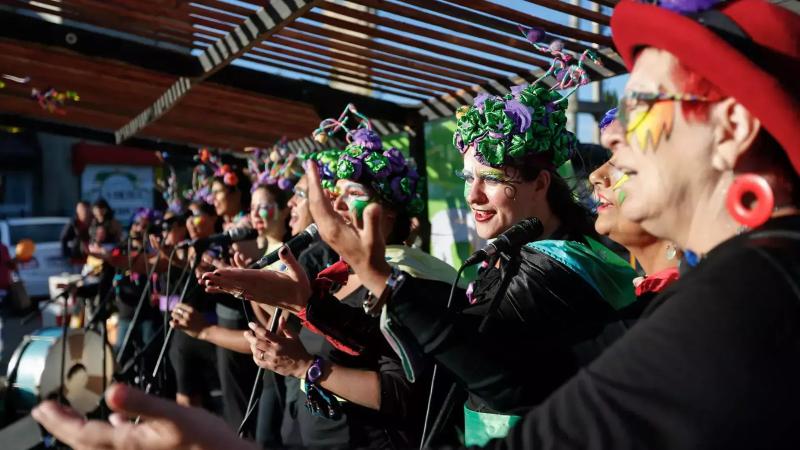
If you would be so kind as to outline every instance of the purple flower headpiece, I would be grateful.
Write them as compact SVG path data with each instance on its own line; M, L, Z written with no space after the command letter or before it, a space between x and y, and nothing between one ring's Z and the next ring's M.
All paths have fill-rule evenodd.
M284 191L291 191L296 183L302 175L302 171L297 155L291 152L286 144L288 140L284 137L269 150L253 147L244 148L246 152L252 152L252 157L248 159L248 165L252 182L251 191L255 191L258 187L273 185Z

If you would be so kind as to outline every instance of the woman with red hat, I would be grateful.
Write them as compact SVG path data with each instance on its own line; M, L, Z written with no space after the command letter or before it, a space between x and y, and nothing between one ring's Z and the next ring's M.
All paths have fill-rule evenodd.
M800 401L800 186L800 140L796 128L800 114L797 75L800 71L800 16L762 0L737 0L718 4L712 0L659 0L646 3L630 1L619 2L611 22L615 44L632 73L620 106L622 132L631 145L614 156L624 175L622 213L656 236L674 241L685 253L684 275L655 299L635 327L524 418L505 438L488 444L497 448L768 448L800 448L800 417L795 410ZM69 443L115 444L112 434L95 423L96 434L79 433L89 427L50 403L33 411L34 417ZM390 273L366 244L338 242L355 249L348 261L371 292L381 292ZM116 387L109 395L111 407L129 413L154 411L159 402ZM215 441L186 433L179 414L154 414L156 423L177 424L179 442L210 448ZM145 437L148 430L127 430L129 436ZM403 295L403 285L390 294ZM210 420L193 415L194 422Z

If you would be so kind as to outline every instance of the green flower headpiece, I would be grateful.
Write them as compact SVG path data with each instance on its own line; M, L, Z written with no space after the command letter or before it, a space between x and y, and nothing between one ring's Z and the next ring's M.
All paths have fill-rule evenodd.
M339 131L345 131L348 144L343 150L332 149L309 154L305 158L318 161L323 187L330 190L334 189L336 182L341 179L348 179L370 186L384 202L406 212L411 216L419 215L424 207L421 195L421 181L413 160L405 158L399 150L393 147L383 151L381 138L372 128L368 119L356 112L354 105L348 105L339 120L326 119L315 132L315 138L319 140L320 135L330 136ZM347 121L345 116L349 111L361 119L357 128L349 129L345 125Z
M588 60L601 64L594 54L587 50L577 58L565 53L563 42L556 40L546 46L542 42L549 37L542 29L520 27L520 31L538 50L548 52L553 55L551 66L542 76L529 85L513 86L509 94L502 96L494 96L484 93L477 96L472 106L464 106L456 112L457 128L453 138L454 146L463 154L474 144L476 157L481 163L494 167L523 165L527 161L538 159L542 163L557 168L569 160L574 153L578 142L574 134L566 129L566 99L580 87L590 81L583 64ZM541 82L548 76L554 77L556 82L551 88ZM557 90L571 89L563 97Z

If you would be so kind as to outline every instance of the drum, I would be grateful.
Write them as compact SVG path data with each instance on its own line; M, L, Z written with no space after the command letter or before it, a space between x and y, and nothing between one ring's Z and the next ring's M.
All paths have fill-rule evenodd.
M12 414L26 414L42 400L57 397L60 384L62 353L62 327L44 328L24 337L9 361L7 377L9 385L6 400L7 407ZM67 356L64 371L65 398L73 408L84 414L94 411L98 406L103 394L103 388L110 384L114 370L114 356L110 347L103 344L101 336L97 332L78 329L69 329L67 336ZM103 380L103 350L105 346L106 357L105 384Z

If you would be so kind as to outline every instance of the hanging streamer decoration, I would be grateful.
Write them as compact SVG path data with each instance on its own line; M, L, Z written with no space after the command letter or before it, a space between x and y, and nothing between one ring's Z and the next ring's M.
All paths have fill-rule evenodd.
M305 157L319 162L323 186L327 189L333 189L338 179L349 179L370 186L387 204L405 211L413 217L423 212L423 202L421 196L422 181L416 169L416 165L412 159L406 159L402 153L394 147L384 150L380 136L372 128L371 120L357 111L354 105L348 104L340 116L336 119L331 118L323 120L312 135L315 140L323 144L327 143L329 138L338 133L344 133L347 144L344 150L334 149L313 153Z
M66 115L66 111L64 108L68 101L77 102L81 99L75 91L67 91L61 92L51 87L44 90L40 90L36 88L31 89L31 98L37 101L42 108L51 113L61 115Z

